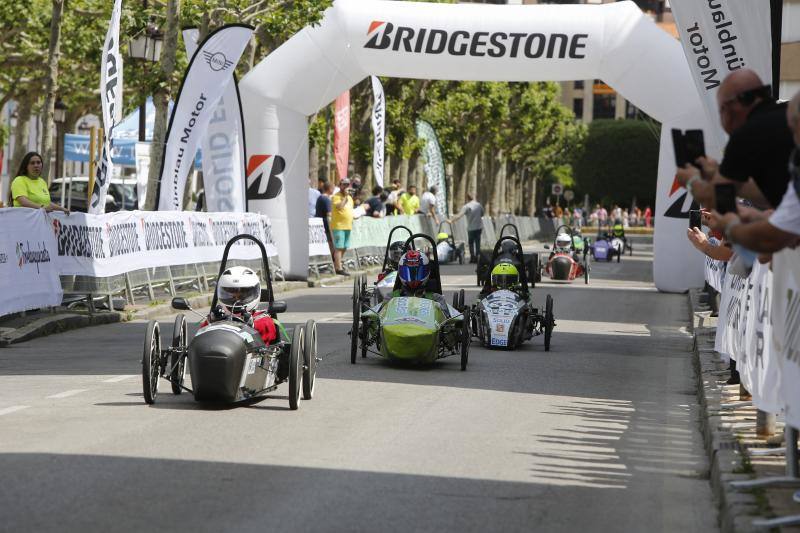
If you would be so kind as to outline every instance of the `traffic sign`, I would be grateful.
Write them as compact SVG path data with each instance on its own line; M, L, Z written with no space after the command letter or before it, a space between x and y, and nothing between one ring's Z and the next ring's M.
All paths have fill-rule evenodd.
M571 190L567 190L563 192L564 196L564 197L567 202L571 202L574 198L574 192Z
M552 186L551 190L551 194L559 196L563 194L563 185L559 183L553 183Z

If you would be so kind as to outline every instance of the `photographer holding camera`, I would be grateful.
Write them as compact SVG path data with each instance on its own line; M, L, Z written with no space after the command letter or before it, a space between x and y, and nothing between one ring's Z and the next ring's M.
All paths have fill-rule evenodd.
M720 86L717 96L722 127L730 136L725 149L722 164L708 157L700 157L695 162L678 169L676 180L691 192L694 198L704 206L714 207L714 183L733 183L738 196L749 199L759 207L776 207L780 202L789 181L789 176L786 163L793 148L792 135L786 118L786 104L776 104L771 95L771 88L763 83L756 73L749 69L741 69L728 75Z

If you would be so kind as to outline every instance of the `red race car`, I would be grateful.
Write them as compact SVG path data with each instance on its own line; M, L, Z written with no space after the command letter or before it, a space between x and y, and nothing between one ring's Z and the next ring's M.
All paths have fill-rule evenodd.
M589 258L585 248L581 256L575 248L572 229L569 226L563 225L556 230L556 236L551 253L544 266L544 271L552 280L561 281L571 281L579 277L584 277L585 283L588 284L590 271Z

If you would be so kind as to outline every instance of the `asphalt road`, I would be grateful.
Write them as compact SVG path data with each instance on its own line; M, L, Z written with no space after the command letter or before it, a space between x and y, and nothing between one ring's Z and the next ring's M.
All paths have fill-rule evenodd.
M374 358L349 364L349 286L304 290L288 295L287 324L318 319L321 357L314 399L289 412L285 385L264 401L234 408L207 408L186 395L172 396L165 381L155 406L144 405L139 374L145 322L124 323L68 332L0 350L0 531L609 531L715 531L716 519L697 422L685 296L656 293L651 282L651 245L639 243L634 256L619 263L595 265L591 285L542 283L533 294L542 302L546 293L554 295L557 324L550 353L544 351L541 336L515 352L487 351L473 344L468 371L462 373L455 357L428 368L401 368ZM443 267L445 292L469 288L468 301L476 295L471 267ZM170 333L172 317L163 317L163 334Z

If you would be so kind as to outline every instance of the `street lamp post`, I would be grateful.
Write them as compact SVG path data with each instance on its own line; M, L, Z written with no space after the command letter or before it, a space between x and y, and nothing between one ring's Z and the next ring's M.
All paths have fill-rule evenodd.
M143 31L134 37L129 42L129 56L132 58L153 62L159 61L163 40L163 35L152 20L151 20ZM139 108L139 141L143 143L146 139L146 95ZM147 0L144 0L142 8L147 9Z
M56 127L56 170L55 177L59 178L63 177L63 151L64 147L63 142L64 137L63 132L63 125L66 119L67 106L66 106L59 97L54 105L54 120Z

